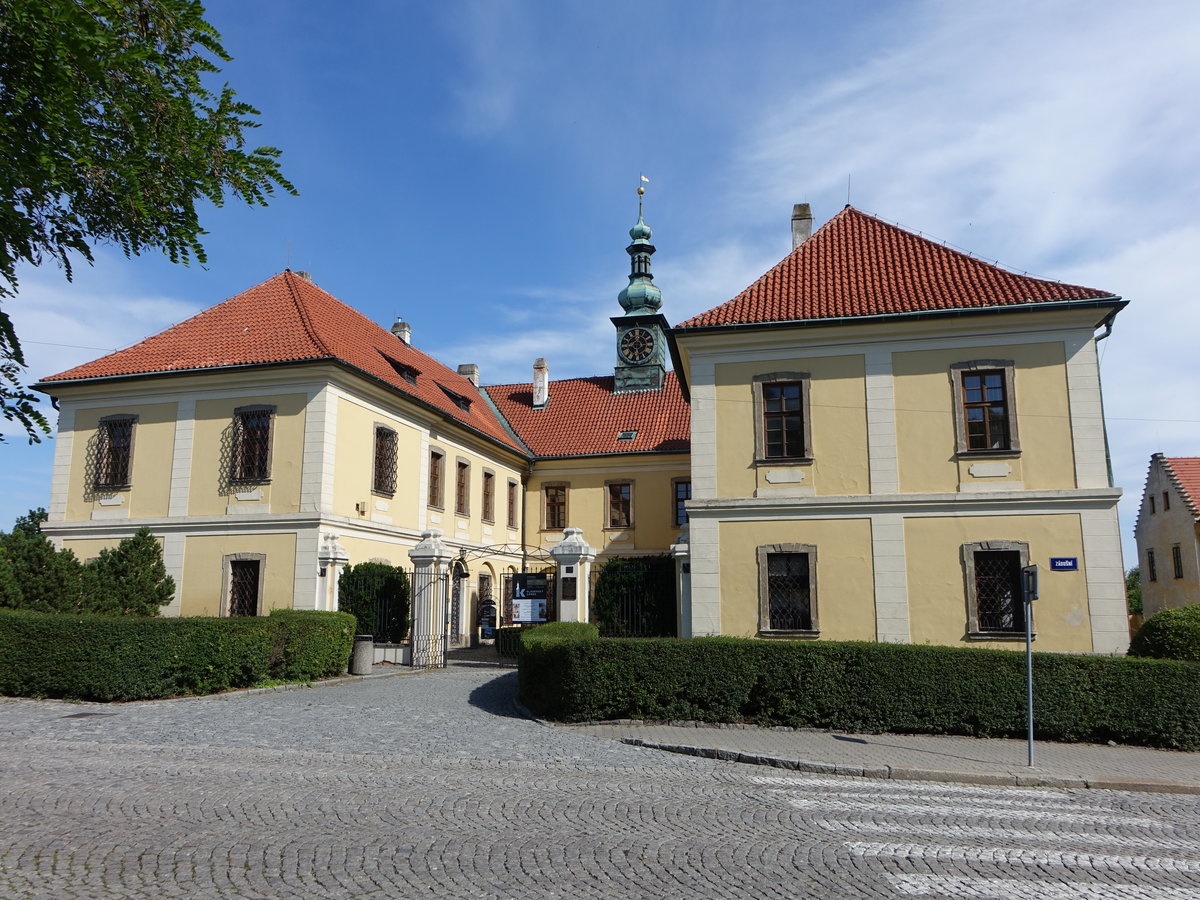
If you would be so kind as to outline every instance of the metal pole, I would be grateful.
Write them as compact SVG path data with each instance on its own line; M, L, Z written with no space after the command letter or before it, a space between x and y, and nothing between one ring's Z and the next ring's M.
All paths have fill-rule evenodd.
M1034 564L1023 568L1022 586L1026 639L1027 723L1027 733L1028 767L1034 767L1034 731L1033 708L1032 636L1032 601L1038 597L1038 566Z

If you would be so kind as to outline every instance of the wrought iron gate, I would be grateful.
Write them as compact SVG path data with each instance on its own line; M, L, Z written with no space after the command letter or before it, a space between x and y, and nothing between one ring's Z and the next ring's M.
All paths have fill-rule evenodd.
M449 598L450 578L449 573L435 574L430 571L417 570L413 574L413 611L411 665L415 668L445 668L450 621Z

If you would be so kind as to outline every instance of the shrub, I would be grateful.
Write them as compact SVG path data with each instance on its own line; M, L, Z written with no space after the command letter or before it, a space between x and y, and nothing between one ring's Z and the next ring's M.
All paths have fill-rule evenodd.
M52 612L73 612L82 610L83 567L70 550L56 551L53 545L40 531L40 525L48 518L45 509L37 509L17 519L12 533L0 535L0 557L4 557L12 576L8 588L0 587L0 606Z
M147 527L141 527L132 537L122 540L116 548L101 550L98 556L84 564L83 607L94 614L157 616L161 607L170 603L175 593L175 581L166 573L160 544Z
M265 679L304 680L341 671L349 655L353 618L339 613L288 613L266 617L190 618L106 617L0 610L0 694L106 701L150 699L188 694L203 694L252 685Z
M399 643L405 639L409 628L411 590L407 574L400 568L380 563L365 562L345 568L339 579L339 610L355 616L358 633L373 635L378 642Z
M1145 622L1131 642L1129 652L1131 656L1200 662L1200 603L1183 607L1161 610Z
M606 637L669 636L676 634L676 604L675 560L669 555L611 558L599 569L592 603L593 615L599 626L601 634Z
M538 638L536 630L523 641L519 677L521 701L538 714L570 722L630 718L732 721L864 732L960 734L988 737L1022 736L1026 727L1024 655L983 649L847 642L782 642L732 638L634 639ZM1113 741L1179 749L1200 749L1200 720L1193 711L1200 692L1200 667L1174 661L1035 654L1034 665L1036 735L1041 739L1072 741Z

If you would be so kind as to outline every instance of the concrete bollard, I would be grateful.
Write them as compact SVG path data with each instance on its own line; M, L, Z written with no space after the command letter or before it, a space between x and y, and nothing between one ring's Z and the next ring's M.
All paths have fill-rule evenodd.
M373 635L356 635L353 648L349 671L351 675L365 675L370 674L374 661L374 646Z

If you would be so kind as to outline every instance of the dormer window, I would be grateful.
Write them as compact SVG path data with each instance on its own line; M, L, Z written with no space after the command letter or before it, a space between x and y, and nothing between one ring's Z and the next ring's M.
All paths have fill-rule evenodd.
M465 396L458 393L447 388L443 385L439 384L439 386L449 399L461 410L465 412L470 412L471 404L471 400Z
M401 362L384 353L383 356L396 373L408 383L412 385L416 385L419 371L411 366Z
M638 433L634 428L633 430L624 430L619 433L617 439L619 441L632 441L636 440Z

